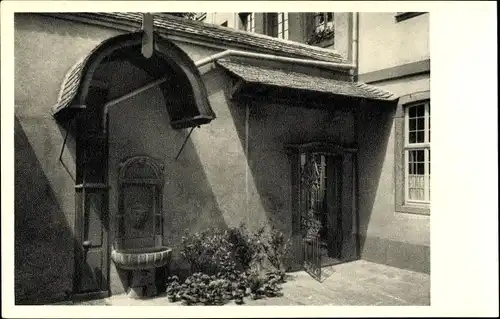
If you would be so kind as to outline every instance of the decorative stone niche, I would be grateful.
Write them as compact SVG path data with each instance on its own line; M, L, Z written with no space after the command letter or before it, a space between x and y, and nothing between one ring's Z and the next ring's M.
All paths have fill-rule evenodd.
M154 159L146 156L136 156L126 160L120 164L119 183L119 197L117 221L118 228L117 239L117 248L132 249L161 246L163 234L162 229L162 205L163 171L164 167Z
M117 230L115 243L111 256L118 268L128 271L129 296L136 298L155 295L157 291L157 282L163 282L159 275L165 272L165 267L170 260L171 250L163 245L162 191L164 178L163 174L164 166L153 158L146 156L135 156L119 164L119 174L118 191L119 195L118 212L116 217Z

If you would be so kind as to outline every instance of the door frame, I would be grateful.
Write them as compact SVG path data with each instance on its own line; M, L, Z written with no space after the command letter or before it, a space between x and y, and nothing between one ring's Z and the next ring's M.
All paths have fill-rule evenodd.
M302 153L322 153L339 157L341 162L340 167L340 202L339 213L343 216L349 212L349 220L345 221L347 228L343 230L342 240L348 239L350 241L348 249L342 246L340 259L342 263L359 259L360 258L359 245L359 229L357 203L358 198L357 171L357 149L356 145L350 144L340 144L333 142L310 142L298 144L289 144L285 146L285 150L290 159L291 173L291 205L292 227L292 237L296 238L300 237L301 231L300 226L301 222L300 191L300 157ZM293 243L298 243L295 239ZM297 264L292 267L296 268ZM303 260L302 256L299 260Z

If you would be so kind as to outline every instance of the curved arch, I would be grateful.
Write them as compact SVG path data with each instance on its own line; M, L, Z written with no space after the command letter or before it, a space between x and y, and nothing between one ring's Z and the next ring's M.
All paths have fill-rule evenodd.
M139 182L142 180L148 180L152 181L154 180L160 184L164 182L163 173L164 165L159 162L153 158L148 156L136 156L129 158L120 164L119 179L120 182L133 181ZM141 166L146 167L150 170L152 176L148 176L147 171L138 172L138 167L140 170ZM133 174L135 170L139 174ZM146 176L142 176L144 172Z
M216 117L210 106L205 86L198 69L186 53L169 40L154 33L154 48L156 59L169 67L164 70L164 75L174 74L176 80L169 83L160 84L161 91L165 97L174 90L168 90L167 85L171 84L182 85L183 98L171 103L165 103L170 116L172 127L176 129L196 126L208 123ZM66 75L61 87L57 103L53 108L53 115L57 120L66 121L85 108L94 73L104 60L123 50L140 50L142 43L142 32L134 32L113 37L102 42L71 68ZM150 60L144 58L140 61L146 68ZM123 53L123 58L128 59L127 55Z

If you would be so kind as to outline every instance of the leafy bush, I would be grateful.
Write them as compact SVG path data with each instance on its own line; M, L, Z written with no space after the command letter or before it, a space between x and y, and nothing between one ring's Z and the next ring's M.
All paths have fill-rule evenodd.
M275 297L282 296L280 284L284 282L283 277L271 272L263 276L254 270L245 272L240 272L235 269L233 279L228 279L227 274L220 273L211 276L201 273L194 273L181 284L177 276L168 277L167 282L167 295L170 302L177 302L181 301L184 305L222 305L232 300L237 304L244 304L244 298L249 296L253 299L258 299L268 297Z
M182 244L181 255L186 261L190 263L192 273L199 272L203 272L209 274L214 274L218 272L228 271L232 271L235 267L232 244L228 240L228 232L216 229L210 233L209 231L205 231L182 237Z
M245 271L251 268L255 264L261 264L265 256L264 256L262 248L264 237L265 228L263 227L259 229L256 233L250 233L245 224L242 223L238 228L231 228L229 232L228 240L231 244L233 248L236 260L241 269Z
M289 240L285 240L285 237L283 233L273 226L272 226L269 237L267 241L263 246L266 256L269 261L278 271L282 272L284 269L283 260L287 252L289 245Z
M250 233L243 223L237 228L233 228L228 231L215 230L192 234L182 238L181 256L190 263L192 274L182 284L177 276L169 277L166 282L168 299L172 302L182 301L186 305L204 304L209 305L220 305L232 300L237 304L244 304L243 297L250 296L255 299L280 296L281 285L284 281L284 273L282 269L282 259L286 245L285 237L279 230L272 228L269 235L265 236L265 229L261 228L255 233ZM261 268L262 262L266 257L277 270L264 273Z
M316 44L331 38L334 38L335 33L333 27L328 27L320 31L314 31L309 37L306 42L307 44L311 45Z

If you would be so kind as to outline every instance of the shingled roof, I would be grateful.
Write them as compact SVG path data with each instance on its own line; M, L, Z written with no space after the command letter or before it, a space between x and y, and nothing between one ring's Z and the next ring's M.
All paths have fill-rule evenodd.
M393 101L398 98L395 94L370 85L358 82L353 82L341 81L294 72L254 65L239 61L231 61L227 59L220 59L215 63L217 64L232 74L240 78L247 83L261 84L270 86L283 87L305 91L326 93L328 94L355 97L381 101Z
M348 63L345 59L334 50L321 48L287 40L280 39L255 33L238 30L198 21L191 20L169 15L154 16L154 25L157 32L166 35L177 33L181 33L199 37L203 39L215 41L221 41L228 44L238 45L242 45L259 50L270 51L278 55L291 55L297 57L307 58L330 62L343 63ZM116 25L134 26L140 29L142 21L142 14L134 12L112 12L72 13L68 12L63 14L59 13L54 15L63 18L80 17L96 21L101 20L105 22L112 22Z

